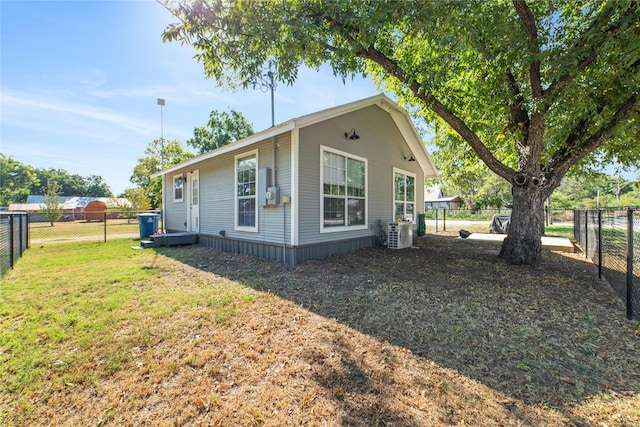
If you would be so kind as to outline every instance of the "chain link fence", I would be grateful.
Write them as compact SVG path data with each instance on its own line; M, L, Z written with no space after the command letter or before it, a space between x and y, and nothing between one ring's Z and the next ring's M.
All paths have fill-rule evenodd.
M0 277L4 275L8 270L12 268L28 247L28 235L29 231L28 216L27 212L12 212L0 211Z
M65 213L57 220L52 223L49 219L51 215L46 212L29 212L29 242L31 246L36 246L83 241L105 241L109 239L128 238L140 238L138 215L148 213L161 214L161 211L111 211L87 212L80 214L73 212Z
M574 216L574 236L587 258L591 259L598 267L600 277L606 279L617 293L626 303L627 318L633 318L640 319L640 210L631 208L625 209L592 209L576 210Z
M447 224L454 227L461 224L463 226L467 223L476 223L481 224L486 223L487 229L486 233L490 231L488 225L496 214L511 214L511 209L507 208L497 209L461 209L433 208L425 211L425 219L435 226L436 231L447 231ZM545 221L547 226L565 224L572 225L574 218L574 209L545 209Z

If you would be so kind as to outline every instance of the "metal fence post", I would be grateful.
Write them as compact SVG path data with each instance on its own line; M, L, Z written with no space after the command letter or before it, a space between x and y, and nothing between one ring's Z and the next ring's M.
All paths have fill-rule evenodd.
M22 257L23 252L22 247L22 216L18 214L17 221L18 219L17 228L17 236L18 240L17 242L18 258Z
M30 219L29 214L28 212L24 214L26 230L25 231L25 250L30 248Z
M589 220L589 211L585 209L585 226L584 231L585 229L584 249L585 253L585 257L588 258L588 240Z
M634 225L634 210L630 208L627 211L627 268L626 283L627 287L626 291L626 299L627 319L630 320L633 316L633 269L634 247L633 237Z
M9 252L10 268L14 268L14 215L9 215Z
M446 231L446 208L443 208L443 231Z
M103 212L104 234L104 242L108 241L107 240L107 215L106 211Z
M602 211L600 208L598 211L598 273L599 279L602 279L602 269L603 265L602 256Z
M436 230L436 234L439 231L438 226L438 209L436 206L435 211L435 218L436 228L435 226Z

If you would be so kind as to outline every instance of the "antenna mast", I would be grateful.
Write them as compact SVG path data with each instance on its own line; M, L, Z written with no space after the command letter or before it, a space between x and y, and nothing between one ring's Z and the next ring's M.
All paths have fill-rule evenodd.
M252 85L254 89L258 88L264 93L270 90L271 96L271 127L275 127L275 119L274 96L274 91L277 85L275 79L275 75L270 69L268 72L260 76L259 81L253 83Z

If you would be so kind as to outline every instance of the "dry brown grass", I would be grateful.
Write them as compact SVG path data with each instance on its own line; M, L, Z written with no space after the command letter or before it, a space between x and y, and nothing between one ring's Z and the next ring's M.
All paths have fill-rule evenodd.
M161 290L171 286L185 295L204 285L219 289L218 297L176 309L172 314L145 326L145 338L129 349L123 365L107 375L96 355L96 381L51 388L31 397L28 413L8 412L7 421L35 425L136 425L403 426L479 425L486 426L553 425L640 426L640 324L625 320L623 304L599 281L592 265L578 257L546 252L542 264L535 267L509 267L496 259L497 247L455 240L451 236L429 235L418 240L416 248L393 251L379 247L307 262L293 268L243 255L229 254L198 246L162 249L154 264L161 271L143 285ZM114 338L128 340L136 325L128 325ZM17 396L5 397L4 403L10 406Z

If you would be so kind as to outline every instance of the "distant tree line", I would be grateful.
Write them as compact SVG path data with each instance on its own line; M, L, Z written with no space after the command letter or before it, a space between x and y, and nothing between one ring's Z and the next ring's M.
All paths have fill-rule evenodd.
M551 208L556 209L565 209L607 207L640 206L640 180L630 181L623 178L618 174L612 175L601 172L590 171L579 175L569 175L564 178L561 184L551 195ZM476 164L472 167L468 166L459 168L456 174L453 169L442 167L440 178L426 181L427 187L440 186L445 195L461 197L463 209L492 209L503 208L512 204L511 186L493 174L483 165Z
M49 168L37 168L0 153L0 206L7 206L12 203L25 203L29 194L40 195L45 194L48 186L55 182L58 188L60 196L99 197L113 197L113 193L109 186L101 176L91 175L84 177L77 174L72 174L63 169Z

